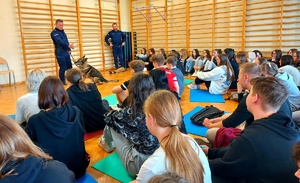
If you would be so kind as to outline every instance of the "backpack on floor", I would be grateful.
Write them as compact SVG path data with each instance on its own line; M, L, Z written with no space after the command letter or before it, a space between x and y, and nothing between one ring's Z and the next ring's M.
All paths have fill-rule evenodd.
M197 112L193 115L192 115L190 119L192 123L196 124L197 125L203 126L203 124L202 124L205 118L211 119L215 118L220 117L224 114L224 111L222 111L215 107L211 105L212 106L207 106L201 110Z

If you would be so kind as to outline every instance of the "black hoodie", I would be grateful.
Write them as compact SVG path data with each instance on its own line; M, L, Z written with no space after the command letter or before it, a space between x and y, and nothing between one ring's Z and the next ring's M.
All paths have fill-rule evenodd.
M219 149L210 148L208 154L209 162L212 174L213 181L218 182L237 182L258 183L262 182L279 183L287 182L289 183L298 182L297 178L293 175L297 171L297 167L291 156L292 147L297 143L299 134L294 122L287 116L285 112L278 112L266 118L260 119L255 121L248 127L226 148L217 148ZM220 178L223 181L219 181Z
M86 161L86 155L84 141L84 134L85 132L82 126L83 124L82 114L78 108L70 105L65 105L60 108L56 108L46 112L42 111L35 115L30 118L26 127L26 131L30 138L40 147L47 153L51 155L54 159L62 162L66 164L68 168L74 172L76 177L77 178L85 173L86 167L89 165Z
M1 175L5 174L10 171L14 169L14 170L10 175L6 176L0 180L1 183L22 183L20 182L29 183L74 183L76 182L74 174L62 163L57 161L48 159L44 159L33 156L28 156L25 160L12 161L8 162L2 170Z
M101 95L98 90L95 84L90 84L88 86L90 90L91 91L82 91L77 84L70 86L67 90L71 104L78 107L81 111L83 114L84 124L85 129L87 132L91 132L99 130L104 128L106 124L104 121L104 114L107 112L102 103Z

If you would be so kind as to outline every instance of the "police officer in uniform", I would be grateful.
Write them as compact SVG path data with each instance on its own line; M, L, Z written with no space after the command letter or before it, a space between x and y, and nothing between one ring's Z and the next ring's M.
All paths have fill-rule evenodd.
M65 86L66 85L65 76L65 71L73 67L72 66L72 65L70 57L71 49L75 48L74 47L74 45L69 43L67 36L64 31L63 28L63 20L59 19L57 19L55 23L55 28L50 34L52 39L55 46L55 54L60 68L59 69L59 77Z
M125 68L125 62L123 56L123 52L122 48L125 44L125 36L122 31L118 30L118 28L117 23L113 23L112 25L112 29L114 30L109 31L105 38L105 41L111 48L112 46L114 59L115 68L118 69L118 59L119 59L121 66ZM109 37L111 40L111 42L109 42Z

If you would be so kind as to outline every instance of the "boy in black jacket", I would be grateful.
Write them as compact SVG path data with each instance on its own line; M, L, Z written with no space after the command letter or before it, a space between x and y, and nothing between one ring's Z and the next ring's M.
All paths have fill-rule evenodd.
M293 145L297 143L298 135L298 130L295 124L287 114L282 111L277 112L288 96L288 92L284 84L281 80L274 77L259 77L251 80L252 87L251 91L246 100L247 107L248 111L252 113L254 117L254 122L239 135L228 147L215 149L206 147L202 150L208 155L212 176L213 182L246 182L250 183L269 182L275 183L290 182L299 182L293 174L297 168L291 157L291 152Z

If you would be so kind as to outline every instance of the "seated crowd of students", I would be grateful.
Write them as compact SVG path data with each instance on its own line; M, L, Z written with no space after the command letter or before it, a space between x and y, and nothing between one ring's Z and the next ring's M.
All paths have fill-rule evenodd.
M103 135L99 137L99 145L105 152L112 152L115 148L123 165L129 174L137 179L132 182L155 182L172 181L197 183L248 182L252 183L261 182L297 182L300 177L300 144L298 143L300 119L300 92L298 88L300 84L300 52L293 48L284 56L280 50L274 50L271 54L271 59L267 61L259 50L235 53L234 49L226 48L222 54L221 49L215 49L211 55L209 50L203 50L203 57L200 56L198 49L194 49L191 56L187 57L187 52L184 48L179 52L172 50L168 55L162 48L157 55L152 47L147 55L145 47L129 65L132 72L131 79L112 89L119 103L117 110L110 110L108 102L101 97L96 85L85 83L81 72L77 69L66 70L66 79L69 87L66 91L58 77L48 76L39 68L29 72L27 82L28 93L17 100L16 122L4 116L0 116L0 126L2 130L0 134L0 182L74 182L85 173L90 161L90 155L85 151L84 133L104 129ZM224 94L230 89L235 89L238 94L238 104L234 112L215 119L205 119L203 123L208 129L206 136L212 147L200 146L194 139L187 135L183 118L180 102L184 87L184 76L191 74L196 80L187 86L191 89L200 89L200 84L204 82L210 94ZM245 121L244 129L235 128ZM149 74L143 73L147 69Z

